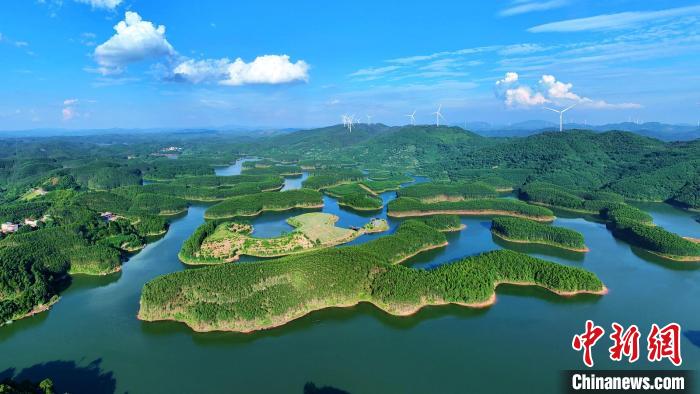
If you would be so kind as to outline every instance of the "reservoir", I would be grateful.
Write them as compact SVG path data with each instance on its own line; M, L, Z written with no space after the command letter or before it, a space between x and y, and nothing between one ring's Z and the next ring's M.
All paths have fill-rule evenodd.
M101 393L221 392L302 393L305 385L328 386L351 393L410 393L521 392L525 386L543 393L560 392L562 370L583 368L581 354L571 349L572 336L582 332L587 318L606 329L606 335L592 351L597 368L670 369L668 361L652 364L645 360L646 336L652 323L678 322L683 328L681 343L684 370L700 370L700 348L696 344L700 335L700 264L669 262L615 239L602 222L557 211L555 224L582 232L590 252L583 254L546 247L506 243L491 236L489 217L462 217L466 230L448 234L449 246L421 254L404 263L426 269L464 257L499 248L509 248L559 263L582 267L597 274L611 291L605 296L584 295L566 299L535 287L499 286L496 305L482 310L453 306L429 307L410 317L394 317L366 304L315 312L280 328L248 334L222 332L197 334L178 322L145 323L136 319L141 289L147 281L166 273L187 269L176 257L181 245L203 221L205 205L193 205L186 214L173 220L167 234L124 263L122 272L104 277L77 276L51 310L0 328L0 379L10 376L33 379L53 378L58 391ZM633 365L609 361L608 355L610 323L640 326L642 358ZM664 204L637 204L653 216L656 223L684 236L700 237L700 225L693 214ZM272 237L291 229L284 220L305 211L266 213L252 220L256 237ZM358 212L339 207L335 199L325 196L323 211L340 216L339 227L360 226L374 217L386 217L386 212ZM284 190L299 188L308 174L286 179ZM242 160L216 171L221 175L240 174ZM360 236L352 244L366 242L387 233ZM380 195L386 203L396 197L393 191ZM388 218L391 233L402 220Z

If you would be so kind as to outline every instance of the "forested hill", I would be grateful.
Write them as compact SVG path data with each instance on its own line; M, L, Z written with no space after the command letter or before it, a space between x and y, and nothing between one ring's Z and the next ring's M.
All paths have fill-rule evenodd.
M391 129L390 127L382 124L376 124L372 125L360 124L353 125L352 131L340 124L332 126L314 129L302 130L286 134L273 136L261 140L261 146L266 150L272 150L282 152L302 152L321 149L326 150L330 150L340 149L361 144L376 136L380 135Z
M606 188L628 197L649 200L667 200L686 185L696 181L700 172L700 140L688 142L667 143L626 132L608 132L600 134L583 131L546 133L519 139L512 139L498 145L470 151L447 158L445 170L450 178L459 178L471 169L493 168L497 171L509 169L529 169L528 177L564 186L588 189Z
M486 138L457 127L424 125L392 127L381 124L358 124L353 127L351 132L341 125L323 128L299 131L266 139L260 139L251 152L262 155L274 154L282 157L287 156L291 159L322 159L337 163L362 161L369 163L389 163L398 169L412 169L419 165L433 162L448 151L457 147L472 148L494 145L499 139Z
M408 171L444 180L481 180L503 188L511 187L516 188L527 182L542 181L581 190L611 190L631 199L658 201L670 200L693 207L700 207L700 140L685 142L665 142L628 132L612 131L601 133L579 130L560 132L549 132L521 138L492 138L480 136L457 127L413 126L393 127L360 125L351 132L340 126L297 132L260 141L252 150L261 155L271 154L304 161L321 160L326 163L355 163L366 168L381 168L394 171Z

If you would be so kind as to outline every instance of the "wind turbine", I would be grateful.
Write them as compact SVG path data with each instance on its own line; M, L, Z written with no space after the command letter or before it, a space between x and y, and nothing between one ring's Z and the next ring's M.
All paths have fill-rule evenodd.
M369 124L367 125L371 124L371 120L372 116L370 115L366 115L366 116L368 120L367 124Z
M414 110L412 114L404 115L410 118L411 125L415 125L415 116L416 110Z
M348 128L350 133L352 132L352 128L354 123L356 122L355 117L355 115L353 115L348 117L347 122L348 122L347 125Z
M545 107L545 109L555 112L559 114L560 122L560 132L563 131L563 113L571 109L577 105L579 103L576 103L564 109L560 110L553 109L548 107Z
M442 115L440 111L442 106L440 103L438 110L432 114L435 114L436 116L436 127L439 127L439 121L441 117L444 121L445 119Z

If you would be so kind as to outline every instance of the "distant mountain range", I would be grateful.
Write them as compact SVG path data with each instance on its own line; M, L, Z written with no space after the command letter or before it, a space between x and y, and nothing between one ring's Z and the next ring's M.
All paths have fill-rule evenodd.
M136 132L143 133L184 133L188 134L199 133L237 135L255 138L288 134L303 129L299 128L282 128L229 125L225 126L194 128L151 128L137 129L121 128L99 129L83 129L77 130L53 128L10 131L0 131L0 138L7 137L83 136L90 135L128 134ZM631 132L641 135L667 141L686 141L700 138L700 127L686 124L670 124L655 122L637 123L628 122L597 125L574 123L566 123L564 126L566 130L578 129L602 132L614 130ZM471 122L455 125L483 136L494 137L522 137L549 131L558 131L558 125L552 122L540 120L530 120L506 125L496 125L485 122Z
M235 126L223 126L219 127L185 128L118 128L96 129L72 129L50 128L34 129L10 131L0 131L0 138L7 137L17 137L21 138L34 137L67 136L117 135L122 134L129 134L137 132L145 134L152 133L195 134L195 133L214 134L224 134L254 137L262 137L288 133L300 130L299 128L274 128Z
M639 123L629 122L624 122L620 123L615 123L599 125L593 125L577 123L567 123L563 126L568 130L575 129L588 130L600 132L615 130L634 132L634 133L666 141L685 141L700 138L700 127L693 125L681 124L677 125L654 122ZM552 122L537 120L532 120L506 125L494 125L484 122L470 122L466 123L466 129L477 133L483 136L500 137L526 136L539 133L546 131L554 131L558 130L558 125Z

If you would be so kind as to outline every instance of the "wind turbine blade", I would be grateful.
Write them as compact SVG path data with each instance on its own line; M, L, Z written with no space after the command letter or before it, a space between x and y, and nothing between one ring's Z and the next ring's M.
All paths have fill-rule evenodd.
M560 113L561 111L553 109L548 107L545 107L543 108L557 113Z
M565 112L571 109L577 105L579 104L577 103L574 104L562 110L562 112Z

